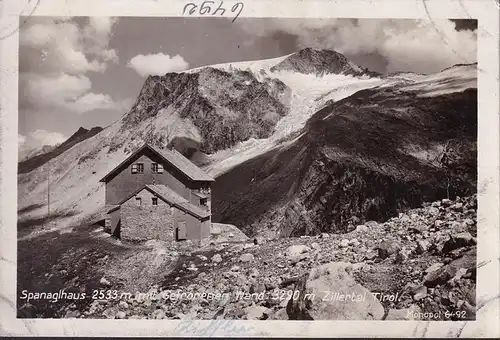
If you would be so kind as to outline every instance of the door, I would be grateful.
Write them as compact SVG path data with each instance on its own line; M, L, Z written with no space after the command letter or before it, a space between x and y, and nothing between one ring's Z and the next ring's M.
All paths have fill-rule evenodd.
M182 240L186 240L187 236L187 232L186 223L185 221L179 221L177 225L177 239L178 241Z
M112 235L118 239L122 238L121 237L121 218L118 222L118 223Z

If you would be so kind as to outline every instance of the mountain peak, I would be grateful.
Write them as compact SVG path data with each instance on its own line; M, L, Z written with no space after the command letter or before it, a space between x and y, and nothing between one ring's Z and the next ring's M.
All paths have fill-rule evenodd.
M77 134L83 134L88 132L89 130L83 127L81 127L74 133Z
M361 67L352 62L342 54L334 50L322 49L316 49L309 47L307 47L293 54L278 64L272 67L270 71L290 71L308 74L314 74L320 76L328 74L340 74L358 76L366 75L375 77L380 76L380 74Z

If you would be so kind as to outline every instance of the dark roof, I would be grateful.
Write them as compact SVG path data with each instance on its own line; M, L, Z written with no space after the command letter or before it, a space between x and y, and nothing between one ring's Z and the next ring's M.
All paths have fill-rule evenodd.
M177 168L181 172L194 181L214 181L214 179L177 151L175 149L161 150L154 147L148 144L145 144L134 152L99 181L104 183L109 178L115 174L136 155L148 149L156 154L166 162Z
M156 195L166 202L183 211L200 219L202 219L211 216L210 212L202 209L192 204L186 199L181 196L166 186L164 185L145 185L121 201L117 206L120 206L131 198L138 194L140 192L145 189ZM112 208L108 213L112 210L117 208Z
M107 212L108 214L119 209L120 207L120 205L113 205L105 207L108 209Z

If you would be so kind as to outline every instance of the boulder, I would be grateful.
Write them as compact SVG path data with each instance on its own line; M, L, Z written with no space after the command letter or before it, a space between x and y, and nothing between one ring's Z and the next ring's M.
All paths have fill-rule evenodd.
M261 306L257 305L253 305L245 309L246 315L246 319L249 320L260 320L267 319L269 312L268 308Z
M436 207L431 206L431 207L428 208L429 215L430 214L434 216L440 215L439 214L439 209Z
M211 261L214 263L218 263L222 262L222 258L220 254L216 254L212 257Z
M445 264L441 263L435 263L429 267L425 270L425 273L428 273L433 272L437 270L443 266Z
M358 225L356 228L356 232L360 233L364 233L368 231L368 227L365 225Z
M430 247L431 243L425 240L420 240L418 241L417 242L416 253L418 254L422 254L426 252Z
M457 259L452 261L448 264L443 266L438 269L428 273L424 278L424 284L428 287L432 287L446 283L448 280L452 279L461 268L472 271L472 275L475 275L476 265L476 249L474 248L466 253L461 257Z
M100 284L104 286L108 286L108 287L112 285L111 282L104 277L103 276L100 280Z
M116 313L116 318L119 319L125 319L126 317L126 313L122 311L120 311Z
M399 245L393 242L383 241L375 248L378 252L378 256L382 259L384 259L399 251L401 249Z
M443 253L448 253L456 249L474 245L477 243L471 234L467 232L461 232L463 233L459 233L451 235L449 239L444 243L442 250Z
M426 297L427 295L427 287L425 286L421 286L415 290L414 295L413 297L415 301L418 301Z
M442 203L443 206L450 206L452 203L453 202L449 199L442 199L441 203Z
M288 247L285 252L285 256L287 256L291 257L299 255L305 253L309 251L309 247L308 247L305 245L293 245L289 247Z
M408 230L414 233L423 233L425 232L430 228L424 224L420 223L416 223L411 225L408 227Z
M250 288L250 294L257 293L261 293L266 291L266 286L262 283L261 283L255 282L257 283L253 283Z
M290 260L291 264L296 264L302 261L309 259L309 257L310 257L308 253L304 253L304 254L297 255L290 257Z
M409 259L410 255L410 251L406 250L400 250L396 255L395 259L395 263L404 263Z
M357 283L354 278L347 273L352 271L352 264L343 262L333 262L314 268L308 273L297 279L292 290L301 292L298 298L289 300L286 308L288 316L290 320L381 320L384 315L384 309L380 302L365 288Z
M340 246L344 248L349 246L349 240L347 239L342 239L340 243Z
M311 247L316 250L320 250L321 248L321 246L317 243L315 242L311 244Z
M259 276L260 275L259 271L255 268L253 268L249 270L248 275L250 277L255 278Z
M254 255L250 253L245 253L247 254L242 254L239 259L242 262L250 262L254 260Z
M111 307L111 308L106 309L102 312L103 316L104 316L108 319L114 319L116 316L118 312L116 308Z

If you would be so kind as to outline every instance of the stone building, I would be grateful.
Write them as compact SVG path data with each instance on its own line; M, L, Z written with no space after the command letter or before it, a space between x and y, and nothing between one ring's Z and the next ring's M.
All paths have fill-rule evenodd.
M174 149L160 150L150 145L145 144L107 174L101 181L105 183L105 201L107 213L105 223L105 230L122 240L139 241L157 239L166 241L199 240L209 237L211 224L211 186L214 179L200 169L181 154Z

